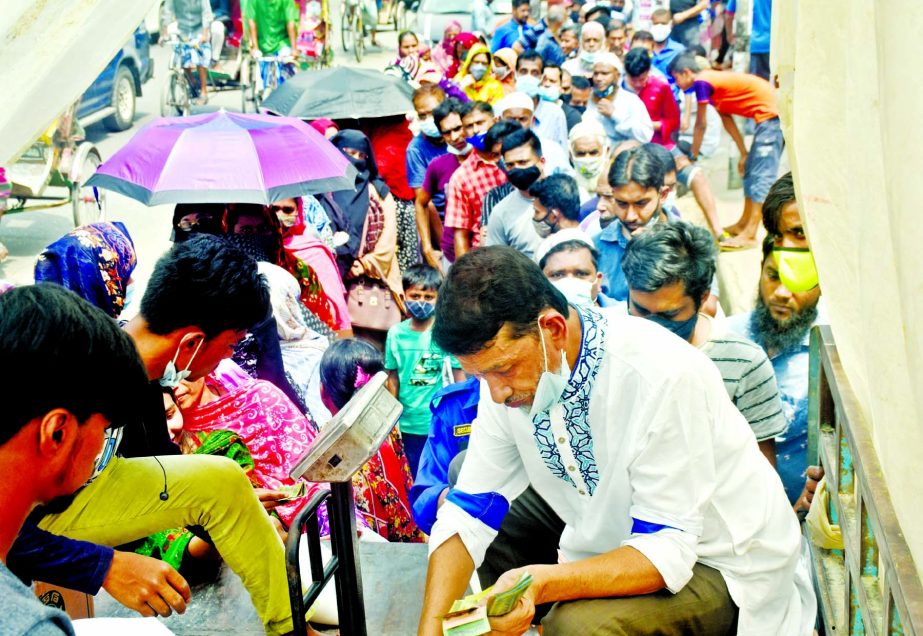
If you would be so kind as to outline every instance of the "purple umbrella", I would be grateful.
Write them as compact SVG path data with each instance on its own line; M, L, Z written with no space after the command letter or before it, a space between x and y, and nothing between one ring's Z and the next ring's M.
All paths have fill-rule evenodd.
M160 118L146 125L122 148L99 168L86 183L126 195L150 206L169 203L256 203L265 205L285 198L354 188L356 171L347 158L318 132L298 119L255 114L228 113L223 111L182 118Z

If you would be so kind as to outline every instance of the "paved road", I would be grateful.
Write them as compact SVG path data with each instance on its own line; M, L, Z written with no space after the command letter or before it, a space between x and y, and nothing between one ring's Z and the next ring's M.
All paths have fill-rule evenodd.
M73 228L70 206L44 211L35 211L3 216L0 220L0 239L10 251L10 256L0 264L0 277L21 284L31 283L36 256L50 243ZM172 206L147 207L131 199L109 193L107 219L125 222L135 243L139 262L135 278L145 280L158 256L169 247L170 222L172 214ZM128 142L140 126L158 116L161 87L165 80L169 54L166 48L154 45L152 52L155 65L155 75L143 88L143 95L138 99L136 120L133 127L121 133L109 133L100 123L89 127L87 133L88 139L97 145L104 160ZM385 31L379 34L379 41L385 49L378 52L368 52L361 66L369 68L382 68L393 59L396 49L396 33ZM194 112L207 112L222 108L240 111L240 92L215 93L208 105ZM336 47L335 64L357 66L352 55L347 56L340 48L339 22L335 26L334 43ZM333 5L332 13L338 21L338 9Z

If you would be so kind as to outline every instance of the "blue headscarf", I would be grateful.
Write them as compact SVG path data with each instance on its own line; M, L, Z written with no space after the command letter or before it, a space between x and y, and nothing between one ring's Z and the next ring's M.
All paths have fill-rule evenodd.
M74 292L112 317L117 318L124 306L127 285L137 262L133 242L125 226L119 222L103 222L78 227L50 245L39 255L35 270L35 283L51 282L59 284Z

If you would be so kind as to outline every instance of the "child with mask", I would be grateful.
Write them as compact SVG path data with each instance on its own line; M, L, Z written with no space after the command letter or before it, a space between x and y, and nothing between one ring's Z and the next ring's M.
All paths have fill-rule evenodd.
M388 387L392 394L399 399L404 409L400 421L400 429L411 473L415 477L422 451L428 435L431 421L430 403L436 392L446 384L465 379L457 361L445 354L432 339L432 329L439 288L443 278L438 270L427 264L419 264L408 268L403 277L406 307L410 318L392 327L388 332L385 345L385 369L389 374Z

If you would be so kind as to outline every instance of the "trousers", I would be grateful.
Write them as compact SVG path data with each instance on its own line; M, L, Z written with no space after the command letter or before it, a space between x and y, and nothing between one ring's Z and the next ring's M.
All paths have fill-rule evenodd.
M577 600L541 605L536 608L536 620L541 620L544 636L684 636L733 636L736 632L738 609L732 600L720 571L697 562L693 569L693 576L684 588L675 594L665 590L642 596ZM478 573L482 588L491 585L506 571L535 563L553 564L558 562L557 549L565 524L531 486L513 501L496 537L489 547Z
M258 499L246 475L234 461L228 458L202 455L186 456L159 456L164 472L153 457L133 458L115 458L96 480L80 491L66 511L45 516L38 526L52 533L109 546L119 546L166 529L199 525L207 531L224 561L241 579L268 634L282 634L293 630L283 544ZM165 488L168 494L167 501L161 500L161 493Z

